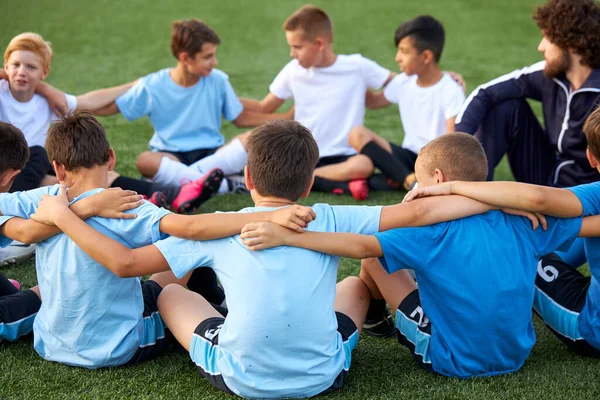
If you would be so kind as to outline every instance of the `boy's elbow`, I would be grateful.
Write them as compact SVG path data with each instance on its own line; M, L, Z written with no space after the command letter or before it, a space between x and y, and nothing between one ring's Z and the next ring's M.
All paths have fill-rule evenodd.
M542 192L544 191L536 190L529 196L528 200L529 204L528 209L537 211L538 212L545 212L548 201L548 197Z
M134 264L135 261L133 257L129 256L118 260L114 261L110 269L114 274L120 278L128 278L136 276L132 273Z

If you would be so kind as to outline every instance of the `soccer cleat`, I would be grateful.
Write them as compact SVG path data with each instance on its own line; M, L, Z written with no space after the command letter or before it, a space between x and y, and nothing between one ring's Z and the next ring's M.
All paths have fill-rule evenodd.
M225 178L228 184L228 193L243 194L250 193L245 183L245 177L242 175L231 175Z
M0 248L0 267L5 266L10 264L14 264L19 263L28 259L34 256L35 252L35 244L25 244L17 241L13 241L10 245L5 248Z
M388 308L386 307L383 314L378 318L366 319L363 325L363 331L367 334L371 336L382 338L388 338L394 336L396 332L396 328L391 314Z
M404 189L407 191L413 190L416 186L417 180L416 182L416 177L415 173L410 173L405 179L403 185Z
M348 186L351 194L353 198L357 200L362 201L367 199L369 195L368 185L366 180L354 180L349 182Z
M147 200L151 203L160 208L167 208L168 206L168 202L165 194L159 191L157 191L152 194Z
M180 213L191 211L199 206L204 202L210 199L214 194L218 192L220 186L224 178L223 172L221 169L215 168L197 180L184 184L181 188L179 193L172 204L175 212Z
M21 286L19 282L15 280L11 279L8 279L8 280L16 289L20 291L21 290Z

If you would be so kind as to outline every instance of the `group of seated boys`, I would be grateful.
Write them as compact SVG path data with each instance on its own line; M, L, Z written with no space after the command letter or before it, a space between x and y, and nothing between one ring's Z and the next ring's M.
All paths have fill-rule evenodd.
M465 133L454 133L454 121L465 99L462 85L438 68L444 42L444 27L432 17L420 16L403 24L395 31L396 59L403 73L398 75L359 55L334 54L332 22L323 9L306 5L287 18L283 26L293 58L275 78L261 101L237 97L225 73L215 69L219 37L207 24L193 19L172 23L171 49L178 65L148 75L132 83L75 96L67 95L43 82L49 72L53 48L37 33L21 33L8 44L0 84L0 189L0 245L14 250L0 262L20 260L34 248L38 286L21 291L18 283L0 275L0 340L13 341L33 331L35 351L46 360L92 369L135 364L172 350L187 351L200 374L221 391L248 398L307 397L339 390L347 379L353 351L362 330L379 337L397 336L423 368L441 375L464 378L502 374L520 370L535 342L531 307L570 349L587 356L600 357L600 238L600 182L562 189L511 182L488 182L488 161L479 140ZM116 155L97 116L120 113L129 121L148 116L155 131L146 151L135 162L143 180L115 174ZM403 203L389 206L301 206L294 204L314 190L366 199L370 190L411 190ZM364 127L365 108L379 108L398 103L406 138L400 147ZM233 213L185 215L216 194L249 192L255 205ZM568 248L578 236L584 237L592 277L585 277L553 253ZM600 170L600 111L594 111L583 126L591 166ZM360 274L336 283L339 257L362 259ZM241 127L256 127L225 144L220 132L222 117ZM275 113L287 99L293 99L294 107L283 113Z

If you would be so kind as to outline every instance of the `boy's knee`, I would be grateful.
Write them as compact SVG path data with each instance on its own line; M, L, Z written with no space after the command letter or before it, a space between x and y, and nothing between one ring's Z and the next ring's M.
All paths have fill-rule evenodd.
M350 276L341 281L340 284L344 286L346 290L353 293L360 298L368 300L370 297L369 291L367 287L363 281L358 277L354 276Z
M138 157L136 161L136 167L141 174L146 177L151 178L156 174L159 168L162 157L158 154L150 151L146 151L141 153Z
M373 140L373 136L372 132L363 126L357 126L352 129L349 134L348 141L351 146L358 151L361 151L364 146L370 141Z
M187 290L178 284L172 283L166 285L162 290L159 295L157 300L157 304L160 312L161 308L164 310L166 304L170 303L173 298L179 295L181 290Z
M365 179L369 177L373 174L374 168L374 164L370 158L362 154L358 154L352 158L352 167L354 179Z
M369 282L373 281L372 272L375 268L379 268L379 262L377 258L368 258L361 261L361 267L359 275L361 280L366 281L364 282Z

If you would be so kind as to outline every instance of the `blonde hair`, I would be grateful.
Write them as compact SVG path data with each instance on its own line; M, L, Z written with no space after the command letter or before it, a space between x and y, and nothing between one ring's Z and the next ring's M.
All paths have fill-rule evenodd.
M290 17L288 17L282 26L285 31L292 31L301 30L305 39L309 40L313 40L318 36L323 35L329 42L333 42L333 28L331 19L323 9L312 5L308 4L295 11Z
M34 52L41 60L43 69L49 70L53 55L53 51L51 43L44 40L42 36L36 33L26 32L27 33L22 33L14 37L9 43L4 55L4 62L6 63L14 51L20 51L18 50Z

